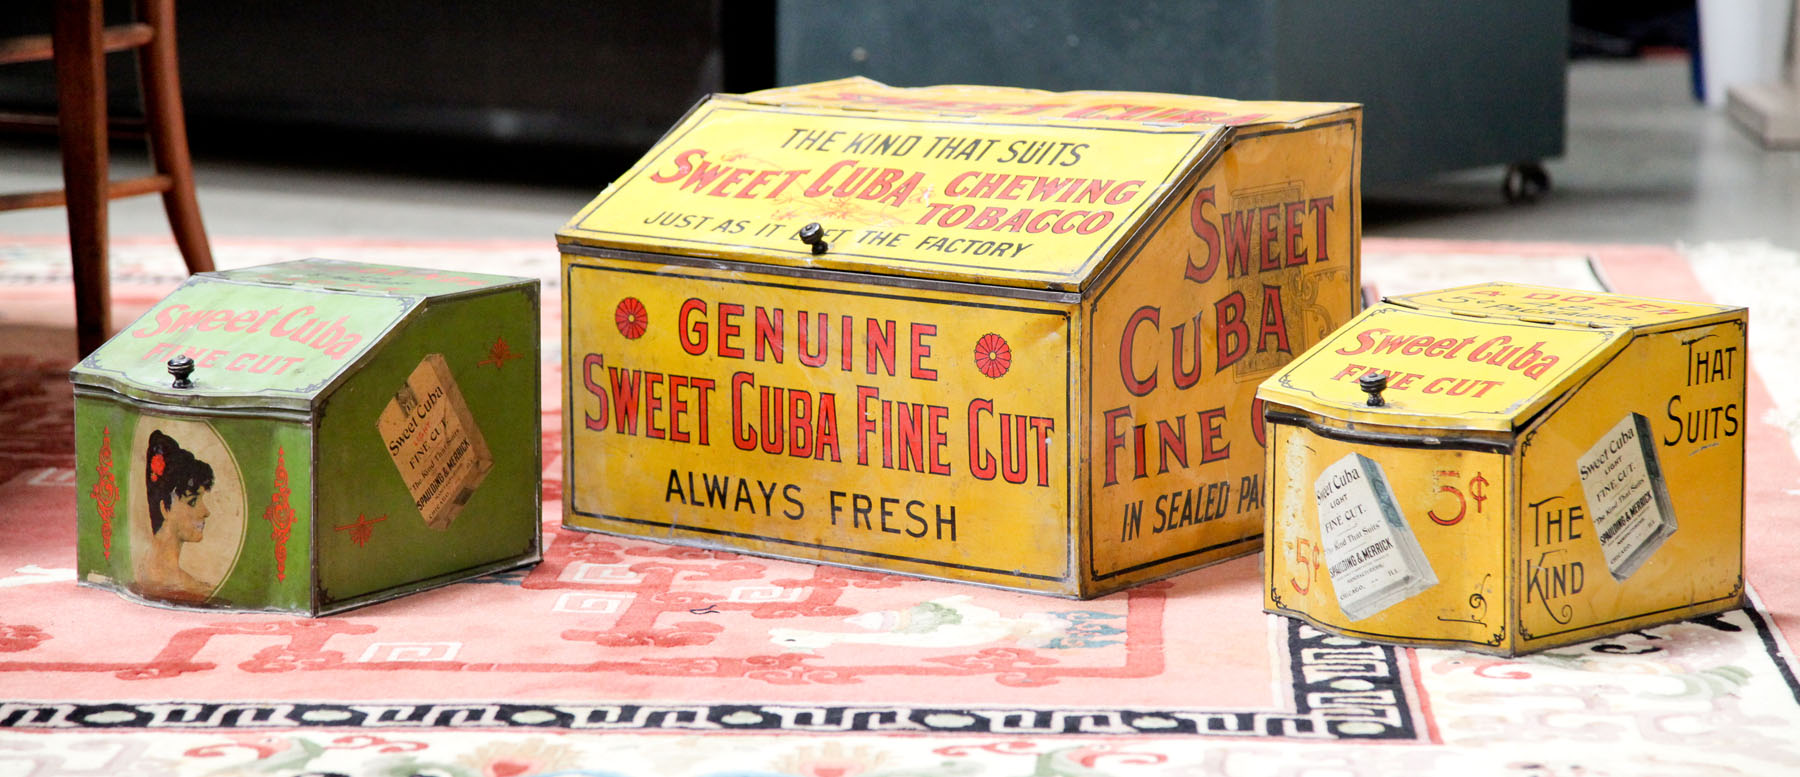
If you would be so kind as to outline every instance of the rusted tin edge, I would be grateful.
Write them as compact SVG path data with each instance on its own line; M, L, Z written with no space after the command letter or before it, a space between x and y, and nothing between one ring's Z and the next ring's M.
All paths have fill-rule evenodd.
M315 616L330 615L451 585L487 575L536 564L542 560L541 521L540 529L530 551L521 555L455 571L424 580L412 582L339 600L325 600L325 593L315 578L313 591L316 598Z
M299 404L290 404L276 401L283 398L264 398L268 403L258 406L246 406L241 404L213 406L179 401L185 399L198 399L148 392L130 392L118 390L107 381L78 383L74 385L73 394L77 397L127 403L149 403L152 407L144 408L160 414L217 417L273 419L310 426L314 418L310 399L301 400Z
M752 263L674 253L669 254L597 247L573 243L561 243L558 247L563 254L732 272L823 280L861 285L979 295L1070 305L1078 303L1084 295L1071 291L1056 291L1013 286L991 285L901 276L878 275L863 272Z
M1430 429L1441 434L1427 434L1425 430L1390 431L1375 429L1348 429L1327 424L1308 414L1283 410L1271 406L1265 408L1264 417L1268 422L1302 427L1325 438L1348 442L1376 444L1391 447L1445 450L1462 450L1510 454L1516 446L1509 434L1505 440L1482 436L1479 430Z

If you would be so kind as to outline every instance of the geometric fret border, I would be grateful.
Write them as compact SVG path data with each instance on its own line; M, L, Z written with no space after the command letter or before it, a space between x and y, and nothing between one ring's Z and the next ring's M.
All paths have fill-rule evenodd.
M1291 711L1214 711L1099 708L940 708L904 705L492 703L391 703L217 702L104 703L0 701L0 728L51 730L177 730L347 728L363 730L500 728L622 732L632 731L1057 735L1190 735L1224 737L1277 737L1322 740L1419 740L1397 649L1331 635L1282 617L1294 693Z
M362 730L548 729L597 732L682 732L1172 736L1285 738L1320 741L1423 741L1401 648L1366 643L1322 632L1291 618L1277 618L1283 624L1293 695L1289 711L1219 711L1106 708L964 708L897 705L494 703L318 703L226 702L100 703L0 701L0 729L180 731L351 728ZM1695 620L1734 632L1741 628L1724 620L1741 614L1799 703L1800 684L1783 655L1782 643L1752 594L1752 607ZM1602 642L1589 649L1607 653L1619 647Z

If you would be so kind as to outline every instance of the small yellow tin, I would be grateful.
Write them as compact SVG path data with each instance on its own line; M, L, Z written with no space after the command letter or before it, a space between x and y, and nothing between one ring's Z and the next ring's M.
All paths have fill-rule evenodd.
M972 87L904 89L856 79L706 99L559 233L565 309L565 526L1069 596L1091 596L1259 549L1262 526L1262 423L1250 407L1258 382L1357 311L1359 108L1350 104L1248 103L1170 95L1048 92Z
M1740 606L1742 594L1746 309L1497 283L1385 299L1292 362L1261 386L1270 445L1264 608L1346 635L1414 645L1451 646L1511 656Z

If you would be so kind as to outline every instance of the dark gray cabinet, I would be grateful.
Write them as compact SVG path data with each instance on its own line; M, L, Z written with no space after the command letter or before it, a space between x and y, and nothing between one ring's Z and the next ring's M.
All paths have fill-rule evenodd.
M1451 3L1429 0L1189 0L1185 2L1113 2L1109 0L781 0L778 5L776 78L784 85L859 74L894 85L981 83L1063 90L1096 89L1188 93L1247 99L1347 101L1365 104L1365 184L1410 180L1449 170L1551 158L1564 152L1568 0L1479 0Z

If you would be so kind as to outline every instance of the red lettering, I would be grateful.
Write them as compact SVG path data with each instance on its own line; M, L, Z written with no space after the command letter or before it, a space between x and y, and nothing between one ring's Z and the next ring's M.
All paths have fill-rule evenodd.
M674 171L667 173L652 174L649 179L658 183L669 183L680 179L688 175L695 168L692 159L705 157L705 151L697 149L691 149L682 152L676 156L675 161L676 167Z
M974 230L987 230L999 223L1001 217L1007 213L1007 209L1000 207L994 206L983 209L977 217L968 224L967 228Z
M1353 348L1345 347L1337 349L1334 352L1340 355L1356 355L1366 352L1375 345L1375 337L1379 334L1384 334L1388 331L1379 327L1354 333L1358 344Z
M876 373L878 359L888 376L896 375L895 342L896 325L893 320L879 321L875 319L868 319L866 323L865 358L866 372L872 375Z
M1119 368L1122 385L1134 396L1145 396L1155 389L1157 382L1156 369L1152 369L1147 378L1138 378L1134 368L1134 349L1137 330L1143 323L1148 323L1155 327L1159 327L1159 309L1148 306L1143 306L1136 310L1126 323L1121 338L1119 348Z
M1325 262L1329 260L1328 249L1327 214L1333 207L1333 196L1328 196L1307 200L1315 218L1314 250L1315 256L1314 262Z
M828 315L822 312L816 314L816 325L809 330L807 325L808 311L799 311L799 324L797 328L799 359L803 365L811 367L822 367L829 359L829 352ZM809 347L809 340L817 340L817 350Z
M740 359L745 355L742 348L731 344L731 340L737 336L742 328L735 323L735 319L743 315L745 309L743 305L732 303L719 303L718 307L720 319L718 333L716 352L721 357Z
M1234 291L1215 303L1216 351L1218 355L1215 373L1223 371L1249 353L1250 336L1247 324L1244 320L1245 300L1241 292Z
M931 347L924 339L935 336L937 329L935 325L914 323L909 328L911 343L909 369L909 376L917 380L937 380L937 371L933 368L923 366L924 359L930 356Z
M971 474L978 479L989 482L996 477L998 469L994 457L981 446L980 417L982 413L993 414L993 404L991 400L978 398L970 402L967 413L967 425L970 468Z
M680 342L685 352L691 355L700 355L705 352L708 327L704 319L694 324L690 320L693 313L698 312L703 318L707 311L706 303L696 298L688 298L682 305L678 314L678 329L680 333Z
M1281 268L1281 259L1279 245L1281 226L1281 206L1267 206L1257 209L1256 216L1259 226L1260 239L1257 244L1260 254L1259 271L1272 271Z
M604 368L604 358L601 354L589 353L584 356L582 374L584 387L599 402L595 415L584 414L584 427L592 431L604 431L608 425L608 399L604 388L595 377L594 370Z
M1124 433L1120 429L1118 421L1129 418L1130 408L1121 407L1103 411L1103 420L1107 441L1103 466L1103 486L1109 486L1118 484L1116 461L1118 451L1126 445Z
M1283 288L1278 285L1263 284L1263 293L1262 319L1258 334L1258 352L1266 352L1272 350L1283 353L1291 353L1281 294ZM1276 342L1271 350L1269 343L1271 337Z
M785 317L784 310L780 308L773 309L773 316L770 315L770 310L759 306L756 310L756 317L754 345L755 349L755 360L759 362L765 361L765 353L773 353L773 363L780 364L784 362L784 343L783 332Z
M1229 442L1221 446L1215 444L1221 439L1227 414L1224 407L1197 412L1200 424L1200 463L1204 464L1229 458Z
M814 182L811 186L804 191L804 197L822 197L830 191L830 179L840 170L846 167L855 165L854 160L843 160L833 164L820 176Z
M1284 205L1286 262L1287 266L1299 266L1307 263L1307 253L1303 238L1303 217L1306 207L1304 202L1296 201Z
M679 188L683 190L690 190L698 193L718 178L727 170L732 169L721 165L712 165L702 161L699 166Z
M1202 374L1202 364L1201 349L1202 335L1201 316L1197 313L1192 321L1194 330L1191 338L1184 337L1188 323L1177 324L1171 331L1171 349L1172 369L1175 388L1184 390L1192 387L1198 382ZM1184 341L1190 341L1191 344L1184 357Z
M645 404L645 422L646 436L653 439L663 439L665 435L664 430L657 426L657 417L662 405L662 400L658 393L664 378L663 373L653 372L644 372L643 377Z
M870 403L879 402L878 389L868 386L858 386L856 406L857 448L857 463L866 467L869 463L869 455L868 435L876 431L876 418L870 407Z
M609 367L608 370L612 391L615 420L618 431L630 435L637 435L638 393L641 375L639 370L623 370Z
M747 423L744 414L743 392L747 387L754 386L754 379L751 373L739 371L731 376L731 412L734 446L740 450L753 452L758 448L754 427Z
M1115 205L1127 203L1135 197L1139 189L1147 182L1140 180L1135 180L1122 183L1112 189L1105 197L1105 203Z
M1226 236L1225 253L1228 277L1237 277L1250 274L1252 253L1251 238L1253 230L1254 213L1250 210L1229 212L1222 214Z
M789 403L788 414L789 421L788 432L790 456L807 458L812 456L814 440L808 423L812 416L812 399L809 392L797 389L789 389L788 394Z
M1211 279L1217 270L1221 249L1220 233L1217 227L1203 214L1203 206L1211 204L1216 210L1213 187L1207 187L1197 193L1190 209L1190 223L1193 231L1205 247L1205 262L1199 265L1194 264L1192 252L1188 252L1186 268L1184 274L1186 278L1198 283L1203 283Z

